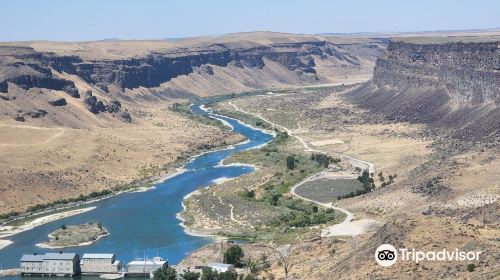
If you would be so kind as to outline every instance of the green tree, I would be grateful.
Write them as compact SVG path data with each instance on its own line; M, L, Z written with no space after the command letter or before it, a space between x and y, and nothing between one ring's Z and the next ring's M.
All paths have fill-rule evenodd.
M234 266L241 266L241 260L244 256L244 253L242 248L238 245L234 245L227 249L224 253L224 263L236 265Z
M153 279L156 280L176 280L177 278L177 274L175 269L171 267L167 266L154 271L153 275Z
M251 199L255 198L255 191L253 190L245 190L245 195L246 197Z
M227 271L225 272L219 273L218 280L238 280L238 274L235 272L231 271Z
M295 167L295 156L293 155L289 155L286 160L286 164L288 169L293 170Z
M202 273L201 280L218 280L219 278L219 274L216 272L218 271L212 270L212 269L208 267L204 267L202 270Z
M67 228L67 226L63 224L61 227L62 230L66 230Z
M275 193L271 195L270 200L270 204L274 206L277 206L278 200L280 199L281 195L282 194L276 193Z
M194 272L189 271L191 270L185 270L184 269L183 274L180 275L182 280L198 280L200 277L200 273Z
M475 264L468 264L467 267L467 271L469 272L473 272L475 270L476 266Z

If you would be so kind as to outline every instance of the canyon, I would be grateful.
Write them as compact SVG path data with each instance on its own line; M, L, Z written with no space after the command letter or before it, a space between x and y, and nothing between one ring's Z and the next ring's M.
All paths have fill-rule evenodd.
M378 225L357 236L320 237L318 233L325 224L302 228L286 228L273 242L289 242L296 250L292 275L297 279L331 279L345 274L351 279L388 278L398 274L403 278L494 278L498 269L499 200L500 88L500 48L498 31L481 33L405 34L368 36L303 35L262 32L231 34L222 36L156 41L38 42L0 43L0 213L21 212L35 205L104 190L140 179L151 180L173 173L194 155L243 141L241 136L212 122L189 115L186 108L193 100L228 94L232 101L218 103L215 109L266 129L264 119L270 120L326 154L342 154L375 163L374 190L357 196L330 201L353 214L355 219L373 219ZM303 144L292 139L273 146L277 151L261 149L235 155L236 161L257 165L256 172L230 181L222 181L188 198L185 219L202 233L248 234L263 228L278 214L278 207L262 199L267 190L278 186L285 202L297 207L286 186L278 185L283 178L293 180L316 170L308 154L295 157L303 169L291 171L282 162L287 155L303 153ZM385 242L400 247L432 250L435 246L483 251L475 273L470 275L464 263L398 263L389 269L378 266L373 259L374 250ZM281 275L282 264L272 260L260 276ZM389 185L385 184L383 174L397 174ZM341 161L338 166L343 171L355 168ZM244 198L253 191L254 198ZM258 123L252 116L262 117Z
M220 37L194 38L175 41L105 41L76 43L43 41L0 43L0 120L1 188L0 213L25 210L29 207L57 200L72 198L125 184L141 179L140 172L146 166L157 166L161 172L172 172L187 155L208 147L214 148L224 143L229 144L240 139L238 135L202 124L197 124L172 109L175 103L182 103L195 98L260 89L330 83L348 83L369 79L376 58L383 50L387 40L365 38L341 39L339 44L330 37L259 32L255 33L233 34Z

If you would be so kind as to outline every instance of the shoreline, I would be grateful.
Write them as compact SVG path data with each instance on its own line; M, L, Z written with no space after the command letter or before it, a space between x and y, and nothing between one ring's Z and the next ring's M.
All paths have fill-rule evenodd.
M66 211L36 218L21 225L17 226L0 226L0 238L11 236L34 228L48 223L69 217L90 211L91 211L97 208L93 206L91 207L83 208Z
M92 244L96 242L100 239L109 235L110 235L109 231L108 233L101 235L98 236L96 240L84 242L72 245L64 246L53 246L46 244L46 242L34 244L38 247L46 249L60 249L67 248L78 247L87 246Z
M83 213L96 209L95 205L94 207L90 207L77 209L53 214L36 218L23 224L19 226L0 226L0 238L3 238L15 235L32 229L42 225L62 219ZM14 243L14 242L8 239L0 239L0 250Z
M171 178L188 171L185 167L188 164L193 161L193 159L201 155L213 151L205 151L205 152L192 156L182 166L175 169L175 172L166 172L159 176L158 175L156 180L151 182L152 185L148 187L142 187L129 189L116 192L106 196L85 201L78 202L74 205L63 206L30 214L4 222L0 224L0 241L4 241L2 238L20 233L32 229L37 226L75 215L80 214L80 213L68 215L57 219L51 220L41 224L27 228L24 224L20 226L21 230L11 231L11 229L19 226L16 225L12 226L8 224L17 222L21 222L37 216L41 216L33 220L35 220L59 214L71 212L81 209L82 206L111 198L125 193L146 192L155 189L157 184L160 184ZM79 208L74 210L63 211L64 209ZM2 247L0 242L0 250L8 246L6 245ZM234 144L227 146L233 149L235 144ZM218 151L225 149L225 148L213 150ZM88 207L92 210L96 207ZM31 224L31 221L26 223L27 224ZM11 240L5 240L6 242Z
M6 247L14 243L10 240L6 239L0 239L0 250L1 250Z
M234 130L234 127L221 117L229 118L237 122L241 125L246 126L270 135L273 137L271 140L251 148L246 149L244 150L248 150L260 148L267 145L273 141L277 134L273 131L261 128L258 128L251 125L245 123L238 119L227 116L224 116L213 112L210 107L203 104L199 107L208 114L212 118L221 121L225 125L231 127L231 130ZM176 214L176 218L180 221L179 225L182 227L185 233L191 236L202 237L221 238L223 237L216 234L210 234L203 230L197 231L184 224L186 220L182 217L182 213L186 211L187 208L184 202L190 197L200 192L196 190L183 197L181 204L183 209ZM240 166L244 166L253 168L253 171L258 170L258 167L252 164L236 163L224 164L224 159L222 159L216 167ZM247 139L241 142L227 147L219 150L218 151L233 149L238 145L248 144L250 141L247 137ZM232 178L223 177L216 179L213 183L217 185L222 183L228 181L236 179L236 177ZM206 189L210 188L210 186L207 186ZM205 153L199 154L201 155Z
M0 250L14 243L7 239L1 239L6 237L15 235L32 229L36 227L68 217L80 214L88 211L95 210L95 206L84 208L78 208L85 205L105 200L124 193L143 192L149 191L156 188L156 184L162 183L171 178L188 171L186 165L193 161L197 157L207 153L230 149L234 149L235 146L249 140L245 139L243 142L231 144L225 147L207 151L192 156L180 167L176 168L174 172L166 172L152 181L152 185L148 187L144 187L134 188L116 192L106 196L85 201L76 202L74 205L66 205L30 214L7 221L0 224ZM203 236L209 236L191 233L190 235ZM9 225L13 223L20 223L20 225ZM64 210L74 208L78 209L64 211ZM213 118L222 121L224 121L220 119L212 117ZM32 221L32 217L36 217ZM228 125L233 129L233 126ZM30 221L23 222L23 221L28 220ZM40 245L44 246L42 242Z
M179 225L182 227L185 234L196 237L203 237L215 239L217 235L199 232L194 231L184 224L185 220L181 215L187 208L184 202L187 199L193 195L199 193L199 189L191 192L184 196L181 202L181 203L183 210L179 212L176 214L176 218L180 221Z

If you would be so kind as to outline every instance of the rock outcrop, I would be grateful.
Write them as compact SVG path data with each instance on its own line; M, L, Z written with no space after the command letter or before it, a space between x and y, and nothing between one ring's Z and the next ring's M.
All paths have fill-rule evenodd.
M4 81L0 82L0 92L5 93L9 92L8 91L8 85L7 81Z
M124 111L121 115L122 119L127 122L130 123L132 122L132 119L130 113L128 111Z
M59 98L52 100L48 101L49 104L53 106L63 106L67 105L66 99L64 98Z
M108 103L108 102L97 99L97 97L93 95L92 91L88 90L85 94L85 99L84 101L88 108L90 112L94 113L95 114L99 114L100 112L104 112L113 113L118 112L121 108L121 104L119 101L115 100L112 101Z
M379 86L389 86L401 89L415 88L426 89L445 89L454 100L462 104L473 104L493 102L500 102L500 42L476 43L417 44L398 42L391 42L388 47L385 55L377 60L375 68L373 81Z
M214 72L210 65L225 67L231 64L241 68L251 68L262 69L266 64L266 60L275 62L298 75L308 75L317 80L315 59L326 59L331 58L358 68L362 63L355 54L350 53L329 41L318 40L287 43L278 43L265 45L259 44L252 44L247 47L236 44L215 43L210 45L197 46L187 49L175 49L163 52L153 52L143 56L120 59L90 60L84 60L76 56L66 56L53 53L40 53L29 47L0 47L0 51L4 59L1 66L4 72L9 72L10 77L0 81L0 90L4 90L6 81L11 82L25 89L36 87L66 91L71 97L80 97L73 82L54 76L51 69L75 75L107 92L109 85L115 85L122 89L131 89L141 87L152 88L169 81L174 78L192 73L198 69L213 76Z
M190 99L202 96L248 91L254 89L349 81L352 76L363 79L371 73L376 56L386 47L384 41L362 39L360 43L336 44L329 37L285 34L265 34L240 34L236 37L191 39L180 42L150 41L71 43L33 42L5 43L0 46L0 92L7 93L1 97L0 102L9 101L4 103L9 118L16 116L15 110L20 108L26 111L47 102L57 106L66 105L52 100L56 96L50 91L62 91L73 98L82 98L78 101L72 99L64 109L65 114L76 116L81 108L86 108L97 118L109 113L126 122L131 122L136 110L125 111L124 105L142 101L153 102L170 98ZM62 108L44 107L52 117L53 109L62 112ZM88 89L94 90L94 94L83 94ZM50 117L43 120L52 123L54 118ZM79 107L75 101L85 105ZM22 97L13 102L15 97Z
M75 71L73 63L79 60L75 57L58 56L54 54L47 54L38 52L31 48L27 47L22 47L0 46L0 92L8 92L8 82L14 83L19 87L26 90L33 88L42 88L66 91L70 96L77 97L78 92L73 81L60 78L53 74L52 69L57 69L61 71Z
M213 76L213 70L207 64L224 67L231 63L242 68L263 68L267 59L278 63L299 74L306 73L316 76L314 55L324 58L334 56L338 59L346 61L354 65L359 65L360 62L357 57L342 50L329 41L314 41L245 48L236 48L223 44L215 44L195 51L180 50L162 53L153 53L141 58L135 58L119 60L91 61L73 63L71 67L57 70L74 69L73 73L83 78L87 82L105 87L106 85L115 84L122 88L155 87L181 75L187 75L194 72L197 67Z
M474 43L414 44L399 42L391 42L388 47L385 54L377 60L372 81L349 93L347 97L363 107L384 115L388 120L397 121L405 121L426 124L435 129L448 131L447 135L452 139L463 140L468 143L476 141L483 141L487 138L500 139L500 74L500 44L495 42L491 43ZM464 147L460 145L452 149L458 150Z

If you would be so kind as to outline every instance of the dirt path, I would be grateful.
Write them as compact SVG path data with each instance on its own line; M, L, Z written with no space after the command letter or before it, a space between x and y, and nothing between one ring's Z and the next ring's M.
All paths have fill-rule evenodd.
M322 207L327 208L333 209L344 213L347 217L341 223L332 225L322 230L321 237L340 236L353 236L365 233L366 232L379 224L376 220L368 219L362 219L353 221L354 215L349 211L345 209L338 207L334 206L333 203L324 203L304 197L296 193L296 188L307 182L311 181L323 176L322 172L323 173L330 173L327 171L322 171L311 176L291 188L290 193L294 196L306 201L317 204ZM346 178L346 176L338 176L340 177L335 179Z
M339 207L333 206L333 203L323 203L298 195L295 191L297 187L309 181L327 176L332 179L358 178L356 174L342 174L344 173L335 174L329 171L322 171L307 178L293 187L290 191L291 194L301 199L318 205L327 208L333 209L344 213L346 216L345 220L341 223L330 226L323 230L321 234L322 237L335 236L352 236L364 233L371 228L377 225L377 221L369 219L364 219L353 221L354 215L347 210ZM326 154L325 152L312 148L304 139L299 136L294 134L291 130L281 125L275 123L261 116L254 113L248 112L240 108L231 102L228 103L237 111L254 116L270 124L274 127L284 130L291 136L295 137L301 143L304 148L304 151ZM336 153L334 155L346 160L355 167L359 167L363 169L368 169L371 174L375 172L374 164L372 163L357 159L353 157Z
M243 226L249 227L253 228L253 226L245 223L241 221L236 219L234 215L234 206L230 203L229 202L230 210L230 219L235 222Z
M236 105L231 102L229 104L234 107L236 111L254 116L270 124L274 127L281 129L287 132L291 136L295 137L303 146L305 151L325 154L325 152L312 148L303 138L299 136L294 134L291 130L281 125L275 123L257 114L246 111L240 108ZM355 167L359 167L363 169L368 169L370 173L375 173L375 168L373 163L372 163L355 158L354 157L336 153L332 154L339 157L342 159L346 159Z
M60 137L66 130L66 128L62 127L39 127L24 125L6 125L2 124L0 127L17 128L23 129L44 130L59 130L59 131L48 138L42 141L23 144L24 143L2 143L1 142L0 147L7 146L7 147L14 146L12 147L19 146L30 146L37 145L45 143L48 143L56 138Z
M235 218L234 213L234 206L230 203L229 202L230 212L230 218L233 222L237 223L242 226L251 227L253 228L253 226L245 223L244 222L239 220ZM223 205L225 205L225 204L221 198L220 196L216 195L216 192L213 192L213 195L218 198L219 202Z

